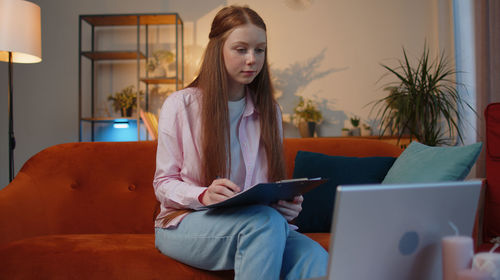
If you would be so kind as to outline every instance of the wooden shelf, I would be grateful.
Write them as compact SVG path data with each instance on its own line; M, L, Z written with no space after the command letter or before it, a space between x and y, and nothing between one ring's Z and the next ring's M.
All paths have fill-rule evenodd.
M82 55L92 60L130 60L137 59L137 55L138 55L137 51L102 51L92 52L88 51L90 52L82 52ZM146 58L144 54L140 53L139 54L140 59L144 59Z
M139 25L148 25L175 24L177 21L177 24L182 24L182 21L179 16L175 13L171 13L169 14L138 14L130 15L126 14L120 15L82 15L81 18L90 24L94 26L115 26L122 25L124 26L137 25L137 21L139 18Z
M175 84L177 83L182 85L182 81L175 78L163 77L153 77L151 78L141 78L140 80L145 83L148 84Z
M113 122L117 120L137 120L137 118L135 117L95 117L93 118L81 118L82 121L95 122Z

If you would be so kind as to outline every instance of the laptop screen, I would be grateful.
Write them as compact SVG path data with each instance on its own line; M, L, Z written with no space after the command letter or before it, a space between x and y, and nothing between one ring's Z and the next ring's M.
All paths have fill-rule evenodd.
M456 234L449 222L453 223L459 230L460 235L471 236L481 189L481 181L434 183L382 185L338 186L332 225L332 239L330 243L330 260L327 279L336 280L369 279L376 280L398 279L433 280L442 279L441 239L445 236Z

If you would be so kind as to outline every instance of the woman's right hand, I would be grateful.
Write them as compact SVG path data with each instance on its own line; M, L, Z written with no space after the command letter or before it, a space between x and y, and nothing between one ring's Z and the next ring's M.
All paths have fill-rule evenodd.
M218 203L228 199L236 194L241 191L240 187L228 179L221 178L223 179L215 179L212 183L207 189L204 194L201 201L204 205L208 205Z

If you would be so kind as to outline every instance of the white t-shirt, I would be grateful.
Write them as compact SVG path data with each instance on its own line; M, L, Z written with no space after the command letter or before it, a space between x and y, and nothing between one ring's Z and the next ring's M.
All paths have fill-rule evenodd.
M238 135L238 130L241 117L245 108L246 102L246 98L243 98L237 101L229 101L228 106L229 110L230 132L230 141L231 161L231 165L230 180L239 186L243 188L245 181L245 166L242 153Z

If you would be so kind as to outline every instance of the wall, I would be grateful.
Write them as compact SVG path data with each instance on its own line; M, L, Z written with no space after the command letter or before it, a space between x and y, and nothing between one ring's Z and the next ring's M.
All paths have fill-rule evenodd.
M365 122L371 122L369 102L384 96L382 87L386 80L378 81L383 73L380 63L395 65L395 59L402 56L401 46L405 46L412 58L419 55L426 40L433 51L443 49L453 58L450 0L338 0L334 1L264 0L233 1L229 0L154 0L142 1L120 0L90 0L82 1L32 0L40 6L42 13L42 62L38 64L15 64L14 69L14 121L17 146L15 153L16 174L27 159L46 147L61 143L78 141L78 15L84 14L178 12L185 22L186 72L188 79L193 77L205 45L212 18L221 7L228 4L247 4L258 12L266 21L268 29L269 60L280 91L279 101L285 114L291 114L300 94L319 103L325 118L319 129L319 136L337 136L349 117L357 115ZM7 63L0 63L0 102L4 113L0 120L0 132L4 132L4 137L0 137L0 188L8 183ZM285 124L286 137L298 137L298 131L292 124ZM313 2L307 9L297 9L295 4L301 2Z

